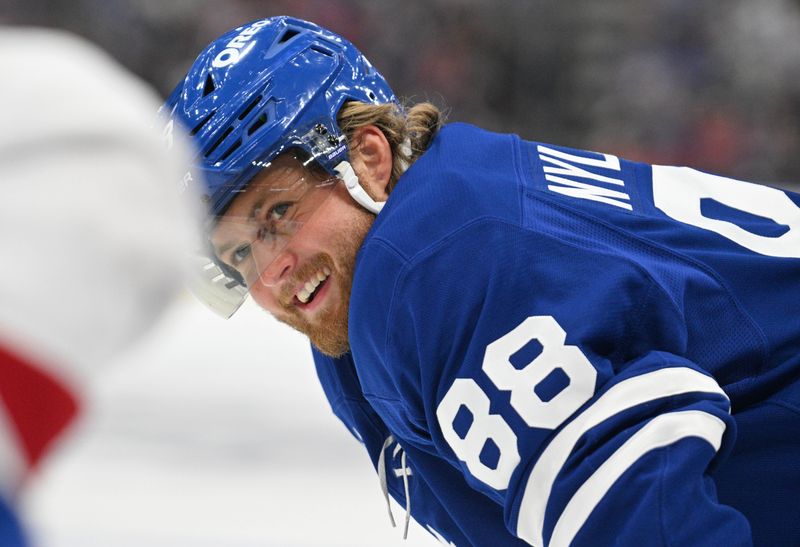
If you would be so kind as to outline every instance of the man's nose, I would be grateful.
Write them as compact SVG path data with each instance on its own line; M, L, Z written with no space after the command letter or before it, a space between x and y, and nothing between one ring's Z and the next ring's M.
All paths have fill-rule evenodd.
M278 284L289 277L296 266L297 262L297 257L289 249L282 249L274 258L261 272L259 279L255 282L268 286L274 286Z

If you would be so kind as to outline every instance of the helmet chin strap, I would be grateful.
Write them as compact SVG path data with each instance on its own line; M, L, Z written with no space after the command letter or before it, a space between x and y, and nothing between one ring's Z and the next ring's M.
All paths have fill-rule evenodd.
M370 212L377 215L383 207L386 202L377 202L370 196L367 193L361 185L351 165L347 161L343 161L336 165L334 169L339 177L343 180L348 191L352 198L359 204Z

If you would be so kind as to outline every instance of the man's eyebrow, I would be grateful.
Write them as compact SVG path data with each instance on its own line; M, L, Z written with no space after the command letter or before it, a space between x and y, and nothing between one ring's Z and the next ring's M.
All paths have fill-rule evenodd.
M280 178L261 190L261 194L252 204L246 217L246 222L255 220L256 212L263 207L266 202L280 192L285 192L289 189L283 186L277 186L281 183L282 179ZM224 255L230 248L234 247L237 243L230 242L222 246L217 253L219 255Z
M235 243L230 242L225 244L216 252L216 253L221 260L222 256L226 254L230 248L234 247Z
M256 213L264 204L270 196L267 194L262 194L250 207L249 212L246 217L245 222L254 221ZM220 247L217 253L220 256L225 254L233 247L239 243L237 242L228 242ZM222 221L224 224L224 216Z
M270 196L268 192L265 192L251 205L250 210L247 216L247 221L255 220L256 214L263 206Z

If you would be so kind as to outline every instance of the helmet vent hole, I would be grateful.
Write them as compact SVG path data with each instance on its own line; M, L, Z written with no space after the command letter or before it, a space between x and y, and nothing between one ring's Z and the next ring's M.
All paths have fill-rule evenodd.
M372 90L368 90L367 93L368 98L372 101L376 101L377 97L373 91Z
M248 136L251 135L261 127L267 123L268 119L267 112L262 112L261 114L248 129Z
M193 136L197 134L210 120L214 115L216 111L212 111L205 117L191 130L190 135Z
M310 48L311 50L323 55L327 57L332 57L334 56L332 52L318 45L311 45Z
M216 88L212 75L209 73L205 81L203 92L203 97L205 97L212 93Z
M241 139L238 139L235 143L226 150L219 159L219 161L223 161L227 159L234 151L240 147L241 143Z
M258 95L245 109L239 116L239 119L242 120L258 105L262 98L262 95Z
M209 157L223 141L234 129L230 126L223 134L222 136L217 139L211 147L204 155L205 157Z
M298 32L300 31L293 29L287 29L284 33L280 38L278 42L278 44L282 44L289 41L290 40L300 33Z

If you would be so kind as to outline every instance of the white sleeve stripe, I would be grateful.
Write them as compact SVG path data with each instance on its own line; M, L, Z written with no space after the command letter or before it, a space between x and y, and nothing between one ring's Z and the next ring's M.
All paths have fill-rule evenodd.
M722 420L705 412L695 410L677 412L660 415L650 421L629 439L593 473L575 493L558 519L549 542L549 547L568 547L594 509L621 475L643 456L653 450L667 446L687 437L698 437L707 441L713 447L715 452L719 449L724 431L726 426Z
M542 535L546 506L556 477L582 435L592 428L614 415L641 404L661 398L694 392L713 393L728 398L714 379L693 369L682 367L661 369L630 378L614 386L566 426L547 446L537 461L527 481L521 500L517 525L517 536L532 545L543 546Z

